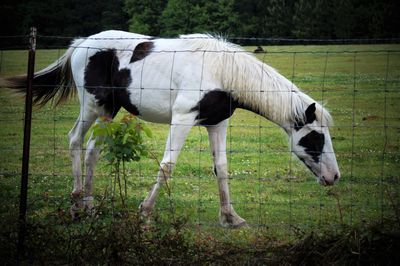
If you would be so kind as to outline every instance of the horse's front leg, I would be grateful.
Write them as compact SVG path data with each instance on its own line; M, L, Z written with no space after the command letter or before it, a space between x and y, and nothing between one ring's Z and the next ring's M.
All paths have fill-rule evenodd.
M173 121L172 121L168 138L165 149L163 158L160 164L156 184L152 188L145 200L139 205L140 213L145 219L149 220L152 211L154 207L159 188L170 178L174 167L177 161L180 152L188 134L194 123L194 118L193 114L188 114L186 115L181 115L178 117L174 117Z
M230 197L228 179L228 172L226 152L226 141L227 119L215 126L211 126L207 127L207 132L208 130L210 144L214 162L214 169L218 179L219 192L220 196L220 211L219 215L220 223L223 227L235 228L240 227L246 225L246 221L237 214L234 209L231 202Z

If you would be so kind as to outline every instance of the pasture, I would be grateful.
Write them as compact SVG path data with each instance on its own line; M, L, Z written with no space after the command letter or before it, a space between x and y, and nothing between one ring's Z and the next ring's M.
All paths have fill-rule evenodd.
M258 248L266 242L282 245L293 243L311 234L340 233L347 228L364 228L394 220L393 230L399 230L400 192L400 45L326 45L321 46L267 46L267 54L256 54L259 59L274 67L316 100L325 102L334 119L331 135L342 176L338 184L332 187L323 187L317 184L311 172L290 153L286 134L280 128L263 118L247 111L237 110L231 120L228 132L228 157L232 200L237 213L247 221L249 227L233 230L221 228L218 224L219 197L206 130L201 127L192 128L168 187L161 190L156 206L157 223L167 226L170 221L182 223L183 238L201 245L227 245ZM109 167L103 159L99 161L94 182L97 208L96 217L84 217L81 222L71 222L68 218L72 180L67 135L79 112L75 99L55 109L48 106L33 111L28 207L28 222L32 224L54 229L56 238L63 239L65 233L71 239L80 235L79 230L87 233L92 223L100 223L105 227L124 216L117 196L112 204L113 185ZM1 90L0 95L0 195L1 201L0 210L2 242L7 239L15 240L21 162L24 100ZM128 196L126 200L130 214L134 216L138 206L155 182L158 166L154 159L144 159L139 162L127 164L128 182ZM26 73L27 51L1 51L0 77ZM168 125L149 124L154 136L145 140L152 152L161 160L168 129ZM63 50L38 50L36 56L36 70L43 68L62 55ZM40 243L33 235L27 240ZM250 52L256 47L246 47ZM47 234L38 234L44 239Z

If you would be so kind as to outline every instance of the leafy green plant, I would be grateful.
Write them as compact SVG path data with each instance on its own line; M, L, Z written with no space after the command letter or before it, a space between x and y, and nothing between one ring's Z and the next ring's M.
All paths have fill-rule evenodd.
M130 114L125 114L119 121L115 121L107 117L102 117L99 122L94 125L92 129L93 135L96 139L96 145L100 146L104 157L108 162L111 167L111 172L114 177L112 195L113 210L114 208L114 196L118 184L119 193L123 208L126 209L125 200L127 196L127 178L125 164L132 161L136 162L145 157L153 159L159 166L160 164L155 155L148 150L144 142L144 136L151 138L152 133L148 126L141 120L137 117ZM171 196L171 189L166 179L165 186L169 201L169 208L173 225L179 229L186 219L175 217L175 208ZM121 181L123 179L123 185Z
M152 137L152 133L145 123L137 117L127 113L121 120L116 122L107 117L102 117L99 123L93 126L93 135L97 138L95 143L102 146L102 151L104 154L104 158L111 164L118 164L133 161L138 161L143 157L148 157L148 152L143 141L143 133L150 138Z
M118 184L120 195L123 207L126 207L124 198L126 197L127 193L125 163L133 161L138 161L143 157L148 157L149 153L145 144L143 136L152 137L152 133L145 123L137 117L127 113L120 121L115 121L107 117L102 117L99 122L94 125L92 129L93 135L96 139L96 145L102 146L101 150L105 159L107 160L112 168L112 172L114 176L114 192L116 189L116 184ZM124 182L124 196L122 192L121 171Z

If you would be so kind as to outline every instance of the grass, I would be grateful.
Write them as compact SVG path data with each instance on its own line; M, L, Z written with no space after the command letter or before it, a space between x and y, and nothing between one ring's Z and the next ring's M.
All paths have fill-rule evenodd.
M184 239L198 239L191 244L205 245L204 250L214 250L211 243L241 248L258 245L253 243L266 241L278 245L288 245L312 234L341 233L347 228L365 228L388 221L396 221L391 230L399 231L400 177L400 111L398 103L400 99L400 45L326 45L322 46L266 46L267 54L257 54L259 58L277 69L315 99L326 103L335 121L331 133L342 177L338 185L327 188L319 186L310 172L288 152L287 138L283 131L265 119L246 111L238 110L231 120L228 135L230 184L232 198L236 210L251 226L238 230L226 230L218 226L219 199L216 181L213 175L212 164L206 129L194 127L181 154L171 182L171 195L162 190L157 200L156 213L160 220L165 222L171 219L170 207L171 201L175 209L174 216L185 218ZM43 223L57 230L85 230L85 220L82 225L66 222L69 206L72 183L67 135L78 114L77 104L74 100L54 110L47 106L33 112L28 211L28 220L34 224ZM15 239L15 222L17 215L20 169L22 152L23 100L2 91L0 95L0 157L0 216L4 239ZM129 196L127 202L133 215L155 181L157 166L153 160L143 160L129 165ZM95 182L95 196L97 204L104 202L96 222L114 225L109 194L112 186L108 167L103 159L98 166ZM27 53L22 51L2 51L0 73L2 77L25 73L26 69ZM154 137L146 141L152 151L161 158L169 126L150 124ZM36 69L43 68L63 54L61 50L38 50L36 57ZM166 234L170 240L176 236ZM151 239L159 233L153 233ZM227 249L220 249L223 254Z

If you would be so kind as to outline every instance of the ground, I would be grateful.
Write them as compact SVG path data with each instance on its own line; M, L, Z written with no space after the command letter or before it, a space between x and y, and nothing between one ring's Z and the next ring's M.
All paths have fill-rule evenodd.
M232 199L237 213L247 220L249 227L237 230L227 230L218 226L218 192L213 170L207 135L204 128L193 128L169 185L170 193L162 189L156 207L156 226L148 231L128 229L126 223L137 224L135 213L139 204L155 181L157 165L151 158L127 165L129 216L120 207L120 202L111 203L112 178L104 159L99 163L95 185L95 197L98 210L95 217L84 217L81 222L70 222L68 215L72 185L67 135L78 114L76 99L53 110L50 106L34 110L33 120L28 207L28 219L32 234L27 244L39 247L49 241L57 243L57 239L77 246L65 248L63 243L52 252L70 252L71 261L78 262L80 253L84 258L83 239L100 239L98 245L109 243L114 236L120 239L115 244L128 245L134 241L144 248L154 249L164 237L167 245L181 244L183 249L171 248L173 254L210 252L210 257L218 262L218 245L221 254L237 256L241 251L252 257L258 251L261 258L270 258L276 247L294 252L301 243L314 243L314 248L345 239L362 243L393 243L398 244L399 221L400 187L400 119L398 103L400 99L400 45L325 45L320 46L276 46L266 47L267 54L256 54L259 58L277 69L315 99L325 102L335 121L331 134L342 176L338 184L329 188L319 186L310 172L290 154L285 133L275 125L248 111L238 110L231 120L228 136L230 182ZM2 204L0 208L2 246L16 239L16 223L22 150L23 100L1 90L0 95L0 197ZM20 51L1 51L1 77L24 73L26 69L27 53ZM168 130L168 126L150 124L154 137L147 140L147 144L160 160ZM62 55L63 50L38 50L36 69L42 68ZM120 230L129 231L138 238L143 233L143 243L135 238L127 238ZM103 246L106 259L119 256L106 253L119 248ZM366 228L371 234L353 236ZM255 47L248 47L249 52ZM389 235L391 240L384 239Z

